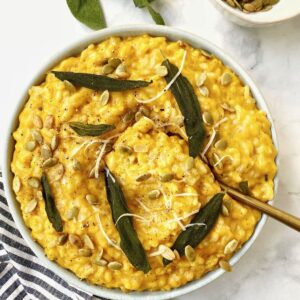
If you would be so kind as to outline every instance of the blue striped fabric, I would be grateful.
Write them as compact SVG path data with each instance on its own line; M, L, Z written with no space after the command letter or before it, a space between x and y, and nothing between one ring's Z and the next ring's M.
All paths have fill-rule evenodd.
M92 299L92 296L68 285L65 281L52 272L41 265L38 259L26 244L16 227L6 202L2 180L2 175L0 171L0 300L29 300L33 299L44 300L87 300Z

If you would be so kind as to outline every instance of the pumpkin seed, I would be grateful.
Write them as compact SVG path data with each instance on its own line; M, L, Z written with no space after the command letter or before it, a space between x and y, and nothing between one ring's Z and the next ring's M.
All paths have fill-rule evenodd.
M87 194L86 196L86 200L87 200L89 204L94 205L99 204L99 201L95 195L91 194Z
M64 168L63 164L60 163L55 165L50 169L49 168L48 175L51 181L58 181L63 177L65 169Z
M109 58L108 63L110 65L115 69L123 62L118 58Z
M219 266L223 269L228 272L231 272L232 271L232 267L231 266L228 262L224 260L220 260L219 262Z
M197 79L196 84L198 87L204 86L203 85L205 82L207 78L207 74L204 72L200 74Z
M107 64L105 65L104 65L102 69L102 73L103 75L107 75L113 73L113 72L115 69L112 65L108 64Z
M234 0L226 0L226 3L232 7L235 7L236 6Z
M187 260L191 262L195 261L196 257L196 254L194 249L189 245L187 245L184 250L186 258L189 259Z
M224 253L225 255L233 253L236 249L238 245L238 241L235 239L234 239L229 242L227 244L224 249Z
M129 75L124 64L123 63L121 64L116 68L115 73L116 77L120 79L125 79L129 77Z
M91 249L83 248L82 248L78 250L79 255L81 256L88 257L92 255L92 253Z
M13 180L13 184L12 186L15 193L18 193L20 191L21 187L21 181L19 177L17 176L15 176Z
M203 55L208 58L212 58L214 56L212 54L202 49L201 51L202 55Z
M137 112L136 112L135 116L135 120L136 122L140 120L143 116L143 114L139 111Z
M63 81L66 88L71 92L75 92L76 90L75 86L69 81L67 80L65 80Z
M133 149L129 146L125 145L119 145L118 148L119 151L123 153L129 154L133 153Z
M204 123L208 125L213 125L214 121L212 114L209 112L207 111L203 113L202 116Z
M263 6L263 1L261 0L255 0L249 3L245 3L243 6L243 10L244 9L249 12L253 12L261 10Z
M226 72L222 74L220 81L223 86L226 86L230 84L232 80L232 77L230 73L229 73Z
M195 163L194 159L193 157L189 157L186 162L185 165L185 170L188 171L190 171L193 167L194 169Z
M41 147L41 155L44 160L46 160L52 157L52 152L50 146L46 144L43 144Z
M79 208L77 206L73 206L68 210L67 215L67 219L70 220L71 220L77 217L79 212Z
M101 106L102 105L104 106L108 103L110 95L108 90L106 90L101 94L100 99Z
M103 259L97 259L96 257L95 262L96 264L100 266L105 266L109 263L105 260Z
M207 97L209 96L209 91L207 87L205 86L200 86L199 89L202 96Z
M38 189L40 185L40 183L39 179L35 177L32 177L28 179L28 185L33 188L36 189Z
M90 237L88 236L90 235L84 234L82 237L84 244L85 247L89 249L94 250L95 248L93 243Z
M29 201L26 205L24 209L25 214L26 213L30 213L34 211L37 206L37 200L35 199L33 199Z
M54 123L54 117L53 115L50 115L46 116L44 123L44 127L47 129L51 129L53 127Z
M78 160L74 158L72 161L72 168L77 171L79 171L81 168L81 164Z
M148 117L150 114L150 110L145 106L141 106L139 109L139 110L144 116Z
M123 116L122 121L125 123L127 123L133 120L134 118L134 113L131 111L129 111Z
M33 118L33 124L37 129L41 129L43 128L43 124L41 119L38 115L34 115Z
M156 76L157 75L163 77L164 77L168 74L168 70L165 66L159 65L161 66L157 66L155 69Z
M174 179L175 175L174 177L174 174L170 173L166 173L168 174L165 174L160 177L161 182L168 182Z
M55 151L57 149L58 145L58 135L54 135L51 140L50 146L53 151Z
M213 165L218 164L215 166L221 169L223 168L223 164L221 160L220 162L220 158L218 154L214 152L212 155L212 157Z
M223 204L222 207L222 214L227 217L229 216L229 212L227 207Z
M161 252L161 256L165 259L169 260L170 261L174 260L176 257L174 252L168 247L164 245L160 245L158 249L159 252Z
M120 270L123 266L122 264L116 261L112 261L114 262L109 262L108 264L108 268L112 270Z
M215 144L215 148L219 149L220 150L225 150L227 148L228 144L226 140L225 139L222 139L218 140Z
M151 176L151 174L149 173L144 173L146 174L139 175L136 179L137 182L142 182L148 180Z
M36 129L32 129L31 132L32 137L35 141L41 145L43 142L43 138L40 132Z
M82 248L83 244L81 239L78 235L74 234L69 234L69 237L68 238L70 243L75 246L79 248Z
M235 109L233 107L226 103L222 103L221 106L224 110L234 113L235 111Z
M57 164L58 162L57 158L49 158L47 159L43 162L42 167L45 168L51 167Z
M37 145L35 140L31 140L27 142L25 146L25 149L32 152L33 151L34 151Z
M148 198L152 200L157 199L158 199L161 193L160 190L151 190L148 194Z
M104 248L100 248L96 256L96 260L101 260L103 255L104 250L102 249Z
M63 245L67 242L68 238L68 234L64 233L60 235L57 239L57 245Z

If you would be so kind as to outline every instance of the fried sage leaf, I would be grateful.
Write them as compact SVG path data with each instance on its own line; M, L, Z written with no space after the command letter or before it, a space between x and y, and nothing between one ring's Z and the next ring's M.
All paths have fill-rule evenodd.
M63 226L62 222L61 217L56 207L54 199L52 195L51 189L48 181L47 176L44 172L41 178L41 179L41 181L43 198L45 202L45 207L46 213L50 222L51 222L54 228L57 232L62 232L63 230Z
M102 124L95 125L91 124L84 124L80 122L70 122L69 125L78 135L83 136L99 136L112 130L116 128L115 127L114 125Z
M218 193L195 215L190 224L197 224L186 228L186 230L180 233L171 249L173 250L177 250L180 256L185 255L185 247L189 245L194 248L201 242L214 226L216 222L221 211L223 196L224 198L224 193ZM164 259L163 261L164 265L168 265L171 261ZM201 226L202 223L206 224L206 226Z
M125 200L123 193L118 183L111 172L106 168L106 174L105 178L107 198L111 208L113 220L120 235L121 241L120 246L123 251L131 263L136 269L141 270L145 273L149 272L151 268L149 264L143 247L132 224L132 220L131 216L124 215L129 213ZM125 216L121 217L123 215Z
M187 135L188 135L189 151L190 156L195 157L198 155L202 148L205 137L205 128L203 123L201 111L199 103L196 95L191 84L186 77L180 74L179 76L172 85L170 89L176 100L178 105L181 112L184 117L184 122ZM168 59L167 59L161 64L168 68L168 73L165 77L165 80L169 83L176 74L178 72L178 68L174 65L170 63Z
M147 9L155 23L159 25L165 25L165 23L161 15L153 9L153 8L150 4L150 2L153 2L153 0L133 0L136 7L143 8L147 8Z
M76 19L90 28L94 30L98 30L103 28L107 26L106 25L103 11L101 6L99 0L67 0L67 4L71 12Z
M58 79L62 80L66 80L70 82L76 86L84 87L95 90L121 91L139 88L148 86L151 82L144 81L138 80L122 80L116 79L106 76L94 74L84 73L65 72L55 71L51 71Z

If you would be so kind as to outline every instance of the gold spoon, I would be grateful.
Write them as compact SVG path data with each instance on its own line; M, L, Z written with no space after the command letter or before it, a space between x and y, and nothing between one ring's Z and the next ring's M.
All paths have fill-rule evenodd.
M242 193L219 182L220 185L223 190L227 192L227 194L233 197L233 198L258 210L294 229L298 231L300 231L300 218L299 218L281 210L261 201L258 200L252 197L242 194Z

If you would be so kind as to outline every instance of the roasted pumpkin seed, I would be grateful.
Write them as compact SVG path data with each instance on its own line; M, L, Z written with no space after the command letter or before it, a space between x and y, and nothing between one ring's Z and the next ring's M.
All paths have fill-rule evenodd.
M12 186L15 193L18 193L20 191L21 187L21 181L19 177L17 176L15 176L13 180L13 184Z
M164 77L168 74L168 70L165 66L159 65L161 66L157 66L155 69L156 76L157 75L163 77Z
M207 97L209 96L209 91L207 87L205 86L200 86L199 89L202 96Z
M58 162L57 158L49 158L47 159L43 162L42 167L45 168L51 167L57 164Z
M58 140L59 142L58 135L54 135L51 140L50 146L53 152L54 151L57 149L58 145Z
M160 190L156 190L158 189L154 190L153 190L148 193L148 198L152 200L157 199L159 198L161 193Z
M174 177L175 177L173 173L168 173L160 176L160 181L163 182L168 182L174 179Z
M115 73L116 77L120 79L125 79L129 77L130 76L128 72L127 71L126 66L122 63L116 68Z
M204 86L203 85L205 82L207 78L207 74L204 72L200 74L197 79L196 84L198 87Z
M109 58L108 63L110 65L115 69L120 65L122 61L118 58Z
M124 123L128 123L132 121L133 120L135 115L132 111L128 111L123 117L122 120Z
M106 90L101 94L100 99L101 106L102 105L104 106L108 103L110 95L108 90Z
M113 73L113 72L115 69L112 65L108 64L107 64L103 66L102 69L102 73L103 75L107 75Z
M35 141L41 145L43 142L43 138L39 130L35 129L32 129L31 132L32 137Z
M235 109L227 103L226 104L225 102L221 104L221 107L225 110L230 112L233 113L235 112Z
M92 255L92 253L91 249L83 248L82 248L78 250L79 255L81 256L88 257Z
M82 248L83 244L83 243L81 239L78 235L74 234L69 234L69 237L68 238L70 243L75 246L79 248Z
M60 235L57 239L57 245L63 245L67 242L68 238L68 234L64 233Z
M189 157L186 162L185 165L185 170L188 171L189 171L194 168L195 164L195 161L193 157Z
M129 146L125 145L120 145L117 147L120 152L123 153L129 154L133 153L133 149Z
M189 245L187 245L184 250L186 258L189 259L187 260L191 262L195 261L196 257L196 254L194 249Z
M222 139L218 140L215 144L215 148L217 148L219 150L225 150L227 148L228 144L226 140L225 139Z
M89 249L94 250L95 248L93 243L91 239L88 234L84 234L82 237L82 239L84 243L84 247Z
M38 189L40 187L40 183L39 179L35 177L32 177L28 179L28 185L33 188L36 189Z
M108 266L109 269L114 270L120 270L123 266L122 264L116 261L112 261L114 262L109 262L107 266Z
M238 241L235 239L232 240L226 244L225 248L224 249L224 254L227 255L232 253L236 250L238 245Z
M230 84L232 80L232 75L230 73L226 72L222 74L220 81L223 86L226 86Z
M26 213L30 213L34 211L37 206L37 202L38 203L36 199L33 199L29 201L26 205L24 209L25 214Z
M229 212L227 207L223 204L222 207L222 214L227 217L229 216Z
M231 272L232 270L232 268L228 261L222 260L219 261L219 266L224 270L228 272Z
M96 264L100 266L105 266L109 263L105 260L103 259L97 259L96 257L95 262Z
M54 123L54 117L53 115L50 115L46 116L44 123L44 127L47 129L51 129L53 127Z
M50 146L46 144L43 144L41 147L41 155L44 160L46 160L52 157L52 152Z
M212 114L209 112L207 111L203 113L202 116L204 123L211 126L212 124L213 126L214 120Z
M37 145L36 141L34 140L30 140L32 141L28 141L25 145L25 149L32 152L33 151L34 151Z
M72 161L72 167L75 171L79 171L81 168L81 164L78 160L74 158Z
M142 182L148 180L151 176L151 174L150 173L147 173L139 175L136 179L137 182Z
M38 115L34 115L33 118L33 125L38 129L42 129L43 127L43 123L41 119Z
M95 195L91 194L87 194L86 197L85 197L89 204L94 205L99 204L99 200L98 199Z

